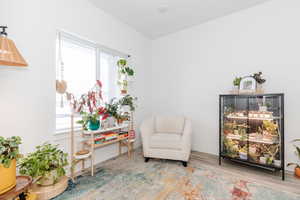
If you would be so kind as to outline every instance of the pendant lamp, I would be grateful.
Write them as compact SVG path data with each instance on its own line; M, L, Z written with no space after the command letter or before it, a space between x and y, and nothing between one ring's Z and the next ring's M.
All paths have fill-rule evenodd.
M13 41L8 38L7 39L7 34L5 29L8 27L4 26L0 26L0 30L1 28L2 30L0 33L0 67L1 65L8 66L18 66L23 67L28 66L28 65L22 56L19 52L15 45Z

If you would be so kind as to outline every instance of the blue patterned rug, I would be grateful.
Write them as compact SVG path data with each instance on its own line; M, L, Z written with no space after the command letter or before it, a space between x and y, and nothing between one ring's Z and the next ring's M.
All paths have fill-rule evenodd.
M296 194L273 189L262 184L252 182L238 176L234 176L219 169L202 164L199 160L192 160L186 169L178 162L152 159L147 163L144 162L141 152L137 152L133 160L128 161L127 157L123 156L106 162L101 165L94 177L88 176L82 176L77 179L75 185L54 199L57 200L67 200L71 199L82 200L299 200L300 196Z

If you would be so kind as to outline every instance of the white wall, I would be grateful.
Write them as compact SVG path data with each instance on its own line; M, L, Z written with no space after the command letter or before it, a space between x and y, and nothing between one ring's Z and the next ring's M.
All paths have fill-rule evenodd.
M65 135L53 136L55 129L55 42L57 29L64 30L73 33L110 48L132 55L133 66L135 67L137 76L134 88L134 94L139 97L139 108L136 114L137 125L147 113L147 99L148 94L145 89L149 82L147 76L149 67L147 63L149 56L149 47L150 41L139 33L93 6L86 0L49 0L45 1L37 0L0 0L0 24L9 26L8 32L9 37L13 39L25 58L30 65L25 69L0 66L0 110L1 114L0 118L1 136L9 136L18 135L22 137L23 143L21 147L22 152L25 153L33 150L35 146L47 141L52 141L62 144L62 148L68 150L68 141L65 137ZM96 160L100 161L111 157L117 155L117 146L112 146L105 149L100 150Z
M300 90L299 80L300 64L300 28L299 24L300 14L299 10L300 6L300 0L273 0L252 8L169 35L154 41L152 47L153 64L152 69L153 81L153 113L166 112L183 114L192 119L194 128L193 150L216 154L218 153L218 95L230 91L233 77L248 75L254 72L262 71L267 79L266 88L268 92L284 92L286 96L285 108L286 162L295 161L296 158L293 153L293 148L289 142L295 138L299 138Z

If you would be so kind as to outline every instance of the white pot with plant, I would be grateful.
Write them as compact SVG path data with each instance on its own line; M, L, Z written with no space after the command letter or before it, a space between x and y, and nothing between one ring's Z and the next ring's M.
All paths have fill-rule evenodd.
M236 77L233 82L233 93L238 93L239 91L240 83L242 79L242 77Z

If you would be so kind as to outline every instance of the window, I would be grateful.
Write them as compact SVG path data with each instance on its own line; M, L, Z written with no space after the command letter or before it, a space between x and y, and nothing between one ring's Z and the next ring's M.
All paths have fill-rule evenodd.
M78 98L94 86L96 80L100 80L103 84L103 95L105 102L114 97L118 97L119 93L117 82L117 68L116 64L119 58L125 58L124 54L105 48L93 43L81 39L69 34L60 32L57 38L57 46L56 50L57 60L61 59L63 63L63 67L62 68L60 62L57 62L57 71L56 78L65 80L67 83L67 91L73 94ZM56 132L64 132L70 130L70 110L69 105L64 95L56 94ZM79 128L80 126L75 124L75 128Z

